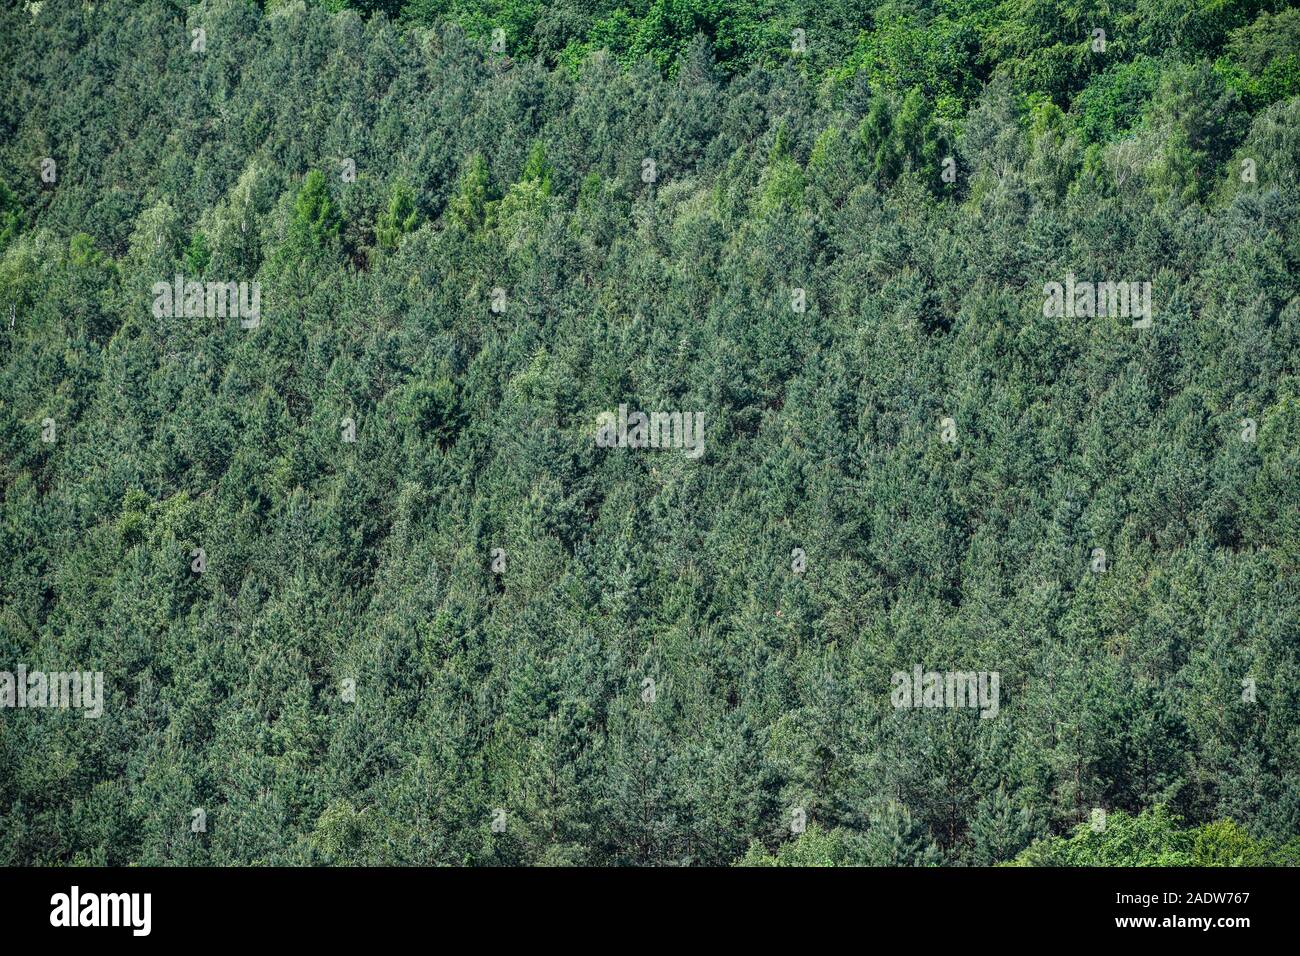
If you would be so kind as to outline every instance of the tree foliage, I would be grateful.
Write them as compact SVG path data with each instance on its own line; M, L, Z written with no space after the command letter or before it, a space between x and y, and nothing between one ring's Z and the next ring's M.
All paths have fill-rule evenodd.
M745 4L705 2L101 3L0 8L0 659L0 667L103 672L104 717L50 709L0 710L0 864L962 864L1295 863L1300 820L1300 369L1300 104L1294 83L1294 8L1266 1ZM704 454L597 447L597 421L622 406L703 413ZM890 675L914 669L999 673L998 713L893 706ZM1044 314L1046 282L1150 280L1154 320ZM154 288L175 278L260 285L261 321L157 314ZM1109 30L1104 55L1089 45L1096 22ZM1104 833L1085 826L1095 807L1110 813Z

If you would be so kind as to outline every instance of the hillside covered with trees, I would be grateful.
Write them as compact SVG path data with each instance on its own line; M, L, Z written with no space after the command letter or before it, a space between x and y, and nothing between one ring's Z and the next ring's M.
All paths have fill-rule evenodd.
M103 716L13 704L0 710L0 864L1297 865L1300 851L1300 8L1282 0L834 0L432 0L296 3L43 0L0 8L0 670L103 672ZM605 447L601 430L621 409L699 413L699 449ZM898 706L896 678L916 671L997 675L993 708ZM1149 282L1150 315L1051 305L1050 286ZM256 285L261 303L218 314L185 284Z

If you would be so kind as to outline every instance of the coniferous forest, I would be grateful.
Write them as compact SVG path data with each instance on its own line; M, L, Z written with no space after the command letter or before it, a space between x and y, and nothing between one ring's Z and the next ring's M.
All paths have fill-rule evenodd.
M7 0L0 26L0 865L1300 865L1300 5L1287 0L430 0L362 2Z

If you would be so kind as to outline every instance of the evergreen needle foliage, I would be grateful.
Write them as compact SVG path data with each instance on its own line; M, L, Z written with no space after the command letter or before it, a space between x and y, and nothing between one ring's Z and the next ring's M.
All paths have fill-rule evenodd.
M0 864L1296 864L1300 797L1300 10L1279 0L1122 0L1118 3L501 0L44 2L0 9L0 669L103 672L103 717L50 708L0 709ZM599 446L598 417L620 407L701 411L703 454ZM917 668L999 674L997 713L895 706L890 676ZM1146 328L1114 315L1046 314L1045 284L1148 280L1155 314ZM243 282L260 288L260 315L211 311L203 299Z

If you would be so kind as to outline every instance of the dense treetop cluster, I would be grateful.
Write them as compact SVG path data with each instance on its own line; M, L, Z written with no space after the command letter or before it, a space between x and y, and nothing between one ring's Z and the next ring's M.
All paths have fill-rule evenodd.
M43 2L0 9L0 666L104 672L105 712L0 709L0 863L215 864L1296 863L1300 814L1300 10L1279 0L829 2L411 0L407 3ZM620 407L704 413L704 454L597 446L597 416ZM914 669L1000 673L999 713L892 706L891 675ZM1154 320L1043 314L1045 283L1150 281ZM260 284L261 320L158 316L156 286L179 276L198 282Z

